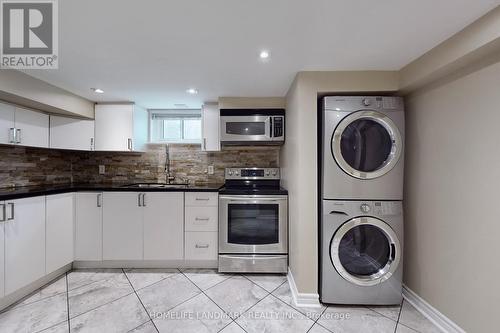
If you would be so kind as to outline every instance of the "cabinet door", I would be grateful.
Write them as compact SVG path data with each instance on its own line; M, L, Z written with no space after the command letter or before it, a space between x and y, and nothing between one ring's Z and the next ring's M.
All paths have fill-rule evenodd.
M9 220L4 223L5 233L5 295L9 294L37 280L45 275L45 197L35 197L10 201L7 202L7 217Z
M64 117L56 116L50 116L50 147L58 149L78 150L82 150L86 151L93 150L94 144L94 120L84 120Z
M108 192L103 194L103 260L143 260L143 212L142 207L139 207L139 202L140 193L130 192Z
M79 260L98 261L102 260L102 193L86 193L81 192L76 193L75 206L75 260Z
M183 214L184 200L184 194L179 192L161 193L145 193L144 202L144 260L183 260L183 248L184 218Z
M129 151L133 150L133 136L134 132L133 119L134 106L130 104L120 105L97 104L95 107L95 150L102 151Z
M74 193L67 193L65 194L46 196L46 275L74 261Z
M15 117L15 126L18 131L16 140L20 145L35 147L42 147L46 148L49 147L49 116L40 112L33 111L21 108L16 108Z
M5 291L5 249L4 245L5 241L4 227L4 223L6 220L6 203L0 201L0 257L0 298L5 296Z
M207 151L220 151L220 135L219 131L220 117L220 113L219 109L218 104L204 104L202 108L202 150Z
M0 103L0 144L11 144L15 143L13 135L14 135L13 131L15 126L14 122L15 120L15 107L11 105L3 103Z

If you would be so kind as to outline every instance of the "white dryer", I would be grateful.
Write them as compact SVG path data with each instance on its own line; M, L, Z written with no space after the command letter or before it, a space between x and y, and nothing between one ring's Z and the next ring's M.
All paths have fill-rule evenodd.
M359 304L381 305L400 304L402 300L402 286L403 258L402 254L404 233L403 223L402 202L378 201L349 201L323 200L323 216L321 225L320 276L320 298L323 303L344 304L354 305Z
M402 98L398 97L378 96L329 96L322 99L322 141L323 148L322 157L322 199L360 199L403 200L404 140L404 107Z

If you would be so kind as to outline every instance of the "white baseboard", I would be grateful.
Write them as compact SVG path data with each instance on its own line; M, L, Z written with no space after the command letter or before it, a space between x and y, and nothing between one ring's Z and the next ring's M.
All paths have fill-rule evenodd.
M440 312L435 308L414 292L405 285L403 285L403 295L404 299L410 303L414 307L424 316L428 319L435 325L444 332L451 333L467 333L450 319Z
M320 307L321 305L319 301L319 294L315 293L299 293L292 274L292 273L289 267L287 277L290 288L292 295L293 301L295 306L300 307Z

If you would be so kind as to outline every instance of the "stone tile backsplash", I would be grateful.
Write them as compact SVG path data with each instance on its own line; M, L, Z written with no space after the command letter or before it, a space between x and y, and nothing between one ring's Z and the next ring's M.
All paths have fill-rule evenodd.
M0 145L0 187L77 183L126 183L149 182L166 182L165 168L166 152L166 145L149 145L145 153L90 152L68 151L26 147ZM279 147L225 147L219 152L202 152L199 145L170 145L171 172L177 177L176 182L187 178L192 184L224 183L224 168L229 167L257 166L264 167L279 167ZM207 169L209 165L214 165L214 175L208 175ZM99 165L105 165L106 170L104 175L99 175Z

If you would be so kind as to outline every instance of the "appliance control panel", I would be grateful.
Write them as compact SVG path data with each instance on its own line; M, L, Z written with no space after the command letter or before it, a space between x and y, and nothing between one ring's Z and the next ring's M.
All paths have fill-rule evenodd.
M376 215L383 216L391 216L400 215L401 213L400 206L398 203L392 202L385 202L381 201L383 202L373 202L373 207L370 207L373 209L373 213Z
M280 179L280 168L225 168L225 179L228 180L276 180Z

